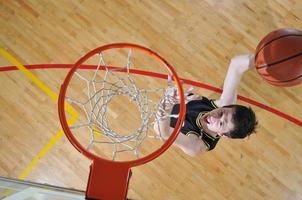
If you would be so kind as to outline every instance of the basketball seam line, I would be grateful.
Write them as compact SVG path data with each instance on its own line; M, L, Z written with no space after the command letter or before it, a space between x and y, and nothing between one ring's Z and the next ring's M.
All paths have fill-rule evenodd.
M264 77L262 78L269 82L276 83L284 83L293 81L298 79L302 77L302 74L300 75L299 76L292 79L286 80L284 80L280 81L282 80L275 81L267 79Z
M260 65L261 66L256 67L256 69L260 69L271 66L277 64L278 64L291 59L302 55L302 52L299 53L294 55L280 60L276 61L272 63L268 63Z
M257 51L259 52L256 52L255 59L256 60L260 51L265 47L274 41L282 38L293 36L302 36L302 35L294 34L291 34L287 35L283 35L273 39L268 42L262 47Z

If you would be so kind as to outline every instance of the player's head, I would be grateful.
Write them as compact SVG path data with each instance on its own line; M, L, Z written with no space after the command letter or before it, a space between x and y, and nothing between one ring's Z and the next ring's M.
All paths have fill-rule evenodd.
M255 132L256 127L258 123L254 112L250 107L248 107L240 105L227 105L229 106L224 106L224 108L231 108L233 109L232 120L234 125L234 129L230 131L223 134L224 135L230 138L244 138L250 135Z
M230 105L215 109L205 114L202 121L204 129L209 131L214 132L220 136L224 136L230 138L244 138L255 132L255 128L257 124L256 117L254 112L251 108L239 105Z

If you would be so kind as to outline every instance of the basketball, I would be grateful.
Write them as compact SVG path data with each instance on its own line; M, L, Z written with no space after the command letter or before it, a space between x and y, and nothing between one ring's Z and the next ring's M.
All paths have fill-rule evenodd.
M271 32L264 37L257 46L255 54L255 64L257 71L264 80L273 85L278 86L287 87L297 85L302 82L302 31L290 28L283 28Z

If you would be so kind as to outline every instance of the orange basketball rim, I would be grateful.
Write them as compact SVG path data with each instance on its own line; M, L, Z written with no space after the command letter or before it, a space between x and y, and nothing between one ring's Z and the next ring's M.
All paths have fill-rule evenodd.
M87 199L121 200L127 198L127 193L129 181L131 173L131 168L140 165L144 164L154 159L166 151L172 144L176 138L184 121L185 105L184 92L178 76L172 66L162 57L153 51L145 47L138 45L126 43L114 43L97 48L89 52L84 56L78 60L70 70L61 86L58 103L58 111L61 125L68 139L75 148L81 153L92 161L90 168L90 173L88 179L86 194ZM164 66L167 68L174 81L179 95L180 111L176 127L168 140L166 140L162 146L153 152L141 158L128 161L116 161L103 158L87 150L77 139L73 134L68 124L64 108L66 97L66 92L72 77L76 70L83 66L83 63L92 56L113 49L134 49L149 55L160 62Z

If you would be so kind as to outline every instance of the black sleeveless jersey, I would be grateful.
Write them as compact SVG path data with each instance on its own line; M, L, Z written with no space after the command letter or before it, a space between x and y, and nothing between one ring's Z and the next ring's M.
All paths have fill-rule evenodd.
M219 136L215 137L212 136L204 131L203 128L200 123L200 118L206 113L219 107L213 102L215 101L209 99L205 97L201 97L203 98L199 100L194 100L187 103L186 106L186 113L184 123L181 129L181 133L186 134L184 135L194 134L198 136L207 145L209 150L210 150L214 149L216 145L220 138ZM172 114L175 115L179 114L179 104L175 104L172 109ZM177 120L177 118L173 117L171 117L170 126L174 128L176 124Z

